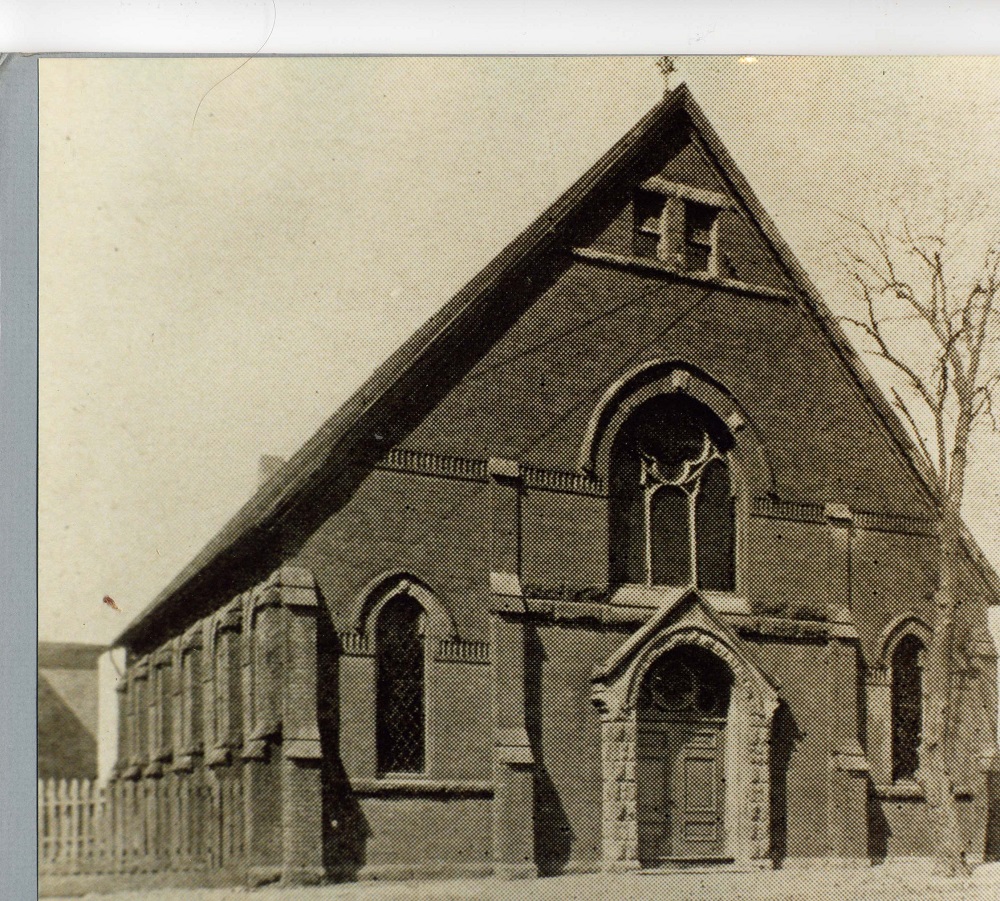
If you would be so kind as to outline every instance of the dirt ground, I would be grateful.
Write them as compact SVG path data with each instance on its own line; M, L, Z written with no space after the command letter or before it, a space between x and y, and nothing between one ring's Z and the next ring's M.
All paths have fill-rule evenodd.
M214 889L172 889L83 896L104 901L315 901L505 901L676 901L798 901L802 899L830 899L834 901L894 901L908 899L952 899L964 901L1000 901L1000 863L979 867L969 879L945 879L932 876L920 867L895 866L891 869L882 867L856 871L799 870L752 874L699 874L693 873L621 876L575 875L516 882L500 882L486 879L342 884L308 888Z

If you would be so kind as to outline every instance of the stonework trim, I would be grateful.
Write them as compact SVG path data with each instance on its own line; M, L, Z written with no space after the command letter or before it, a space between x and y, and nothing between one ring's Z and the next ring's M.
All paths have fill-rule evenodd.
M668 180L660 176L653 176L641 184L642 189L670 196L675 196L680 198L720 209L727 209L736 207L729 195Z
M404 572L386 572L372 580L361 592L346 631L366 635L370 647L374 637L375 624L383 607L392 599L401 595L408 595L419 603L427 615L427 636L442 639L453 639L457 637L457 630L451 613L424 582L412 574Z
M730 669L734 680L727 728L725 821L726 825L726 854L739 864L765 867L770 865L770 737L772 718L780 700L767 678L731 646L727 637L702 627L688 625L659 634L640 650L630 665L606 681L596 680L592 696L602 714L603 843L603 865L606 870L634 870L640 866L637 821L637 793L643 789L635 782L638 732L637 705L639 691L650 668L663 654L684 646L700 646L721 659Z
M434 659L438 662L481 665L487 665L491 662L490 647L489 642L473 641L468 641L460 639L441 639L438 643Z
M678 393L686 395L700 402L727 425L734 439L734 448L729 454L734 485L743 494L753 492L765 494L772 492L773 482L760 442L749 425L750 420L734 398L707 375L684 361L653 360L635 367L612 384L599 399L587 428L578 459L578 467L583 473L604 474L607 468L611 445L618 430L634 409L653 397Z
M916 637L924 644L925 648L929 648L932 638L933 630L925 621L913 614L904 614L891 621L882 631L879 642L880 652L878 658L878 666L886 671L891 665L891 660L897 646L905 637L912 635Z
M668 278L672 281L698 285L707 285L739 295L766 302L774 302L786 305L793 301L792 293L764 285L745 282L708 272L680 269L673 262L654 258L620 254L576 245L569 251L573 257L588 263L639 272L643 274Z
M383 460L376 465L376 469L462 481L485 482L489 474L489 460L441 455L417 449L404 449L396 448L389 452ZM601 497L607 492L602 480L592 478L577 472L550 469L514 463L518 468L517 474L511 477L521 479L526 487L558 493L565 493Z

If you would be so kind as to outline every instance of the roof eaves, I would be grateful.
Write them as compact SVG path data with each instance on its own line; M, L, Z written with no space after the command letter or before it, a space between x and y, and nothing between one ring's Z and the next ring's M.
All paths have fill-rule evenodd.
M863 394L875 408L876 414L885 425L898 448L917 476L929 500L936 509L940 508L936 474L921 454L915 442L884 394L801 264L752 190L712 126L694 99L688 94L685 99L685 108L692 122L739 196L755 219L778 257L786 268L830 340L859 384ZM1000 603L1000 577L990 563L967 526L963 522L963 540L970 558L980 570L987 585L993 593L995 603Z
M335 453L355 422L372 409L429 349L460 325L479 299L487 295L510 272L521 266L548 243L557 230L594 188L611 175L640 147L647 136L684 107L690 93L683 83L652 108L583 175L391 355L320 428L303 446L275 473L170 582L120 633L111 645L126 644L139 633L145 622L224 554L287 507Z
M689 93L685 99L685 108L692 122L739 198L745 205L816 318L819 324L843 360L876 414L886 427L906 462L914 471L929 500L937 507L936 475L920 454L915 443L886 399L881 389L801 264L754 193L707 118Z

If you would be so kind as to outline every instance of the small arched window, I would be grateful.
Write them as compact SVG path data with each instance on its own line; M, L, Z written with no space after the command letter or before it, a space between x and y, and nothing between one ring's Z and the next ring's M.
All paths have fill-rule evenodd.
M376 635L377 681L376 705L377 715L377 733L376 738L379 773L423 772L425 768L424 637L425 612L417 601L407 595L399 595L388 600L379 613Z
M894 648L891 662L892 682L892 781L914 780L919 771L923 723L923 671L924 643L915 635L905 635Z
M692 585L711 590L732 590L735 585L735 508L727 458L731 438L723 425L706 407L680 394L656 398L639 407L625 422L612 447L609 476L610 574L612 583L638 583L654 585Z

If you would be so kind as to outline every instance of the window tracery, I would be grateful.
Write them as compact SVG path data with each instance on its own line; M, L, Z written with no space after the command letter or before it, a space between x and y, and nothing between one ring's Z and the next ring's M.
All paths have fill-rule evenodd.
M610 478L611 497L612 581L665 585L696 585L703 589L730 590L734 587L735 524L732 488L724 447L729 436L692 402L681 399L660 398L640 408L623 427L613 450Z

